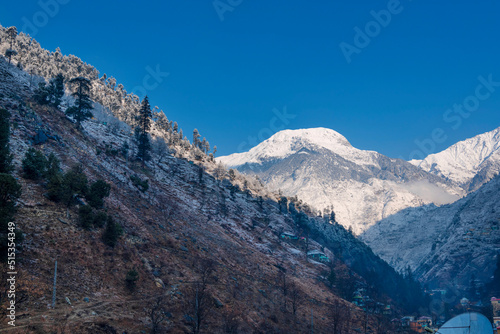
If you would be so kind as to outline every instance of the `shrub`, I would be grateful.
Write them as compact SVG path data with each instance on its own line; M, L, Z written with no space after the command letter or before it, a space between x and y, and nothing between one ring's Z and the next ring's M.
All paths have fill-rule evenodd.
M11 221L14 214L16 210L15 204L17 200L21 194L21 187L14 177L8 174L0 173L0 234L6 231L8 222Z
M79 222L82 228L88 230L94 225L95 217L95 216L91 207L87 205L85 205L80 207L78 211L79 217Z
M121 149L121 153L126 160L128 158L129 148L130 148L128 142L125 141L122 146Z
M108 216L106 226L106 228L103 234L103 242L107 245L113 247L115 246L117 242L119 237L123 234L123 230L120 224L114 222L114 221L111 216Z
M136 284L139 278L139 274L136 270L135 268L131 270L130 270L127 272L125 280L127 288L131 291L135 290Z
M88 183L86 175L83 172L83 168L80 164L72 168L66 173L64 174L60 190L62 197L61 199L68 207L76 203L76 197L81 196L85 196L88 191Z
M140 190L142 192L146 192L149 188L149 184L147 179L145 180L143 180L136 175L131 175L130 178L134 186Z
M103 199L109 196L111 188L109 184L102 180L98 180L92 184L86 198L91 206L98 209L103 207L104 203Z
M46 178L47 182L48 198L54 202L58 202L62 200L63 196L63 174L60 167L60 162L58 158L52 153L48 157L47 161L47 165Z
M48 198L53 201L56 202L61 202L64 196L63 178L63 174L62 173L58 173L58 174L51 175L48 179L47 187L48 193Z
M105 212L101 211L99 211L94 217L93 224L95 227L100 228L104 227L108 218L107 214Z
M23 173L25 178L35 180L39 179L46 174L48 162L42 152L31 147L26 153L24 158L22 162Z
M9 173L13 170L12 162L13 156L10 152L9 142L10 136L10 124L9 120L11 115L6 109L0 108L0 173Z
M58 158L53 154L55 153L50 153L47 159L47 164L46 173L45 175L48 179L53 176L57 174L61 174L60 162Z
M49 104L50 100L49 99L50 92L45 82L41 82L38 87L35 91L34 98L37 103L41 105L45 105Z
M0 260L3 262L7 260L7 253L9 240L8 239L8 233L12 232L9 228L9 223L12 219L16 210L15 204L21 193L21 187L15 179L15 178L8 174L0 173ZM15 240L18 245L21 243L23 235L18 229L15 229Z

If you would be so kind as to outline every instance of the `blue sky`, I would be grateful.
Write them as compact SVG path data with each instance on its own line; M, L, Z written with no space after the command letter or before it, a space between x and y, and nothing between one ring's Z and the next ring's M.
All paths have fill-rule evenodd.
M218 145L220 155L248 149L256 142L283 128L328 127L340 132L356 147L378 151L391 157L410 158L441 150L456 142L500 126L500 86L479 87L480 78L500 83L499 2L495 0L439 2L426 0L315 1L280 0L268 1L233 0L201 1L190 0L174 1L120 1L43 0L3 2L0 6L0 23L4 26L15 25L34 35L44 48L52 50L59 46L64 54L75 54L109 76L114 76L129 91L141 85L150 68L170 73L156 88L148 91L152 105L157 105L190 136L195 127L214 145ZM341 42L357 48L348 62L340 46ZM447 110L465 101L472 112ZM354 39L359 30L368 35ZM385 20L378 24L373 14ZM26 22L34 23L36 33Z

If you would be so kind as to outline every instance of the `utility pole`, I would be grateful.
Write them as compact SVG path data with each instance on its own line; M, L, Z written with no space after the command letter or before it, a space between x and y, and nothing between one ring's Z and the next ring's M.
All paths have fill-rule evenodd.
M197 334L199 330L198 326L199 322L198 314L199 316L199 306L198 289L198 283L196 286L195 309L195 324L196 332Z
M53 288L52 305L52 309L56 308L55 307L56 297L56 289L57 271L57 261L56 259L55 264L54 279L53 284Z
M311 334L314 334L314 327L313 314L313 310L311 307Z

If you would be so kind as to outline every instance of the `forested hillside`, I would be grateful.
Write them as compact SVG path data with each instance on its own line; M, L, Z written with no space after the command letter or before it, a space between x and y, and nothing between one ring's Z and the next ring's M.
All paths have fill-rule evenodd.
M420 305L421 291L415 282L405 279L372 253L370 249L337 223L332 212L318 218L297 200L269 192L254 178L247 178L214 162L214 151L195 129L192 143L185 139L177 124L169 121L164 113L151 107L146 98L141 101L110 78L100 77L97 70L76 57L43 50L35 41L21 34L9 36L6 28L1 28L2 50L8 48L10 57L0 58L0 105L4 130L2 160L8 168L2 171L6 199L2 208L16 225L17 260L16 327L13 332L138 333L142 331L154 333L279 333L283 332L348 333L368 328L379 333L387 332L389 316L375 311L390 304L394 314L415 311ZM351 303L355 291L360 289L370 294L371 307L360 308ZM0 303L5 315L8 301L6 279L2 277ZM57 264L57 292L54 308L51 301L55 260ZM6 263L2 262L1 275L7 275ZM62 93L58 76L62 73ZM2 225L2 238L8 234ZM406 301L415 300L409 307Z

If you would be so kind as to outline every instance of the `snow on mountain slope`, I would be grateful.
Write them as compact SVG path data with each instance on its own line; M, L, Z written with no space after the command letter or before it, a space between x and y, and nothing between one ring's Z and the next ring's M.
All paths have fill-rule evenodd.
M244 153L237 153L218 159L228 166L238 166L247 163L260 163L265 160L285 158L295 153L304 147L315 148L324 148L336 153L346 159L362 165L374 165L373 156L378 153L371 151L364 151L354 148L345 137L333 130L319 127L321 128L290 130L284 130L277 133L267 140L256 146L249 151Z
M457 143L445 150L439 153L430 155L423 160L412 160L411 163L433 174L437 175L455 182L464 188L468 192L476 190L483 184L489 181L500 169L500 127L492 131L487 132Z
M496 264L494 258L500 249L500 177L497 176L478 190L454 203L438 207L431 205L415 208L408 208L384 219L363 233L361 237L377 254L398 270L403 270L409 265L424 282L437 284L442 281L454 286L467 286L472 275L484 282L489 281Z
M341 135L333 130L321 128L282 131L247 152L218 158L227 166L248 174L255 174L273 191L281 190L286 196L296 196L316 209L321 210L333 205L337 220L345 226L351 226L356 233L360 233L376 222L405 208L419 206L430 203L443 204L453 202L463 194L462 190L449 184L437 176L428 173L402 160L388 158L376 152L356 149Z

